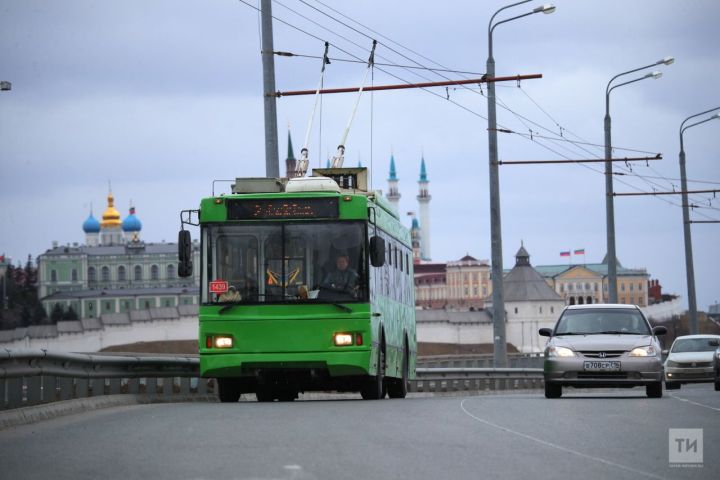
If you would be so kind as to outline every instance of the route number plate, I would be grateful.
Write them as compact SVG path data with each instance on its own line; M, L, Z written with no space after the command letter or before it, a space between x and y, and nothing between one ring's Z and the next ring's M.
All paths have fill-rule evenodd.
M209 292L216 294L220 294L224 293L228 291L228 282L221 280L217 280L209 282Z
M584 361L584 371L621 371L621 362L617 361Z

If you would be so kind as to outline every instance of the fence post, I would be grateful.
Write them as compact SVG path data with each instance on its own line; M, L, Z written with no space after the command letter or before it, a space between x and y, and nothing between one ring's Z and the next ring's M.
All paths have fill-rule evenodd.
M41 402L41 380L40 376L26 377L26 405L32 405L37 404Z

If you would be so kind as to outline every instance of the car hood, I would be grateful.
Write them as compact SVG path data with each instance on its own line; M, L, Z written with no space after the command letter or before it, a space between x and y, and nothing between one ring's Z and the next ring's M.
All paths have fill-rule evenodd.
M588 335L558 336L553 338L554 344L558 346L565 346L577 351L607 351L618 350L629 351L636 347L646 346L653 344L653 337L648 335L627 335L615 334L613 335Z
M690 352L670 353L667 359L676 362L709 362L713 360L713 356L716 351L707 351L705 352Z

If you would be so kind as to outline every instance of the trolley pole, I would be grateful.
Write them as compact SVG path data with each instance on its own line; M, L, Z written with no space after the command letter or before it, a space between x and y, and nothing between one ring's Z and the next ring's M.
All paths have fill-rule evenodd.
M279 156L277 132L277 118L275 88L274 52L272 22L271 0L261 0L262 51L264 107L265 130L266 174L267 178L276 178L280 176L279 167Z

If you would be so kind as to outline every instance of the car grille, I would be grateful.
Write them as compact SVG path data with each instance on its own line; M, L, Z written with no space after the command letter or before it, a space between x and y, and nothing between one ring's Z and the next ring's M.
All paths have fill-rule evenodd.
M577 372L577 379L628 379L628 373L626 372Z
M588 358L614 358L619 357L626 352L622 351L580 351L579 353Z
M677 366L677 368L708 368L713 366L712 362L675 362Z
M694 380L711 379L715 378L712 372L699 372L695 373L672 373L672 379L679 380Z

